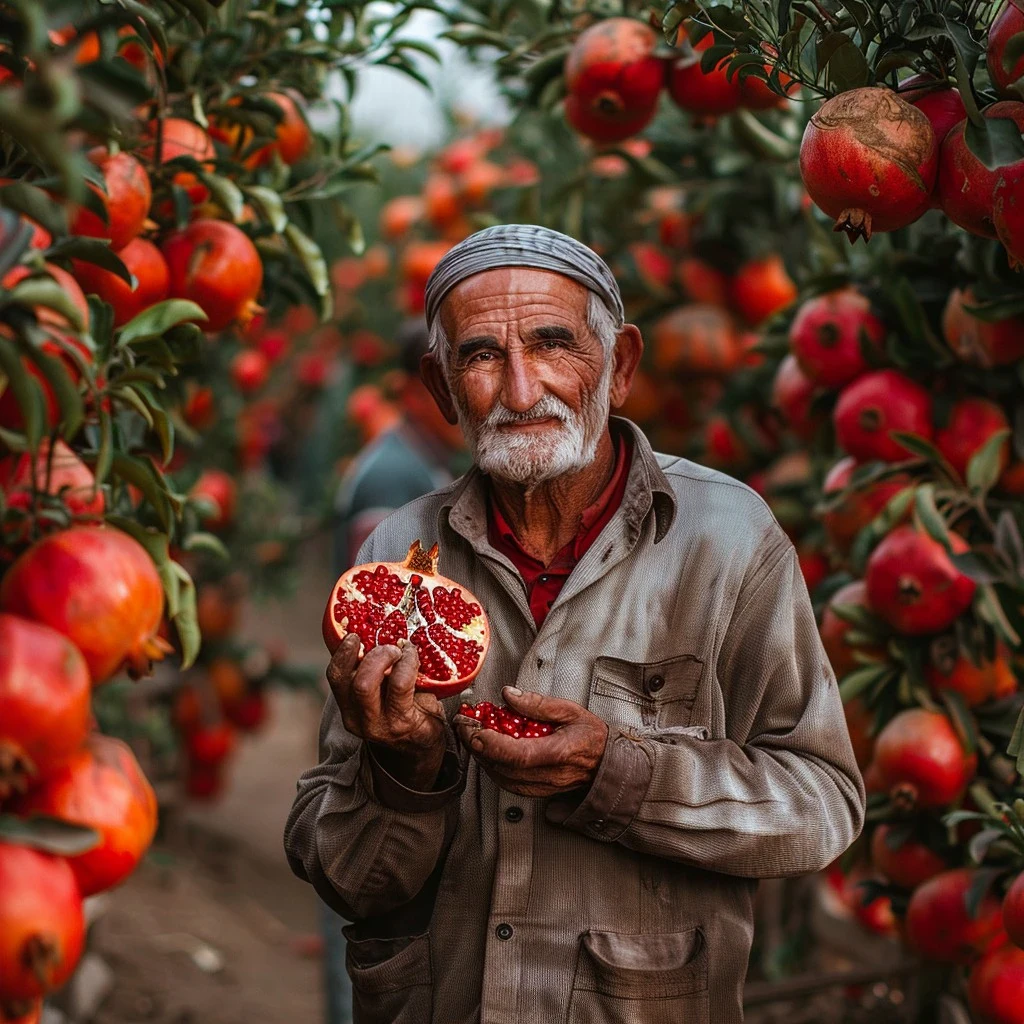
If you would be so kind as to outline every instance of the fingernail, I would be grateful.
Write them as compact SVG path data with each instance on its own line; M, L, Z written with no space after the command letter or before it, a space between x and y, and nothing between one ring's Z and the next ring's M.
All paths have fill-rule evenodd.
M481 750L483 747L483 740L481 736L476 736L471 739L470 744L474 750Z
M505 688L507 693L515 697L522 696L523 692L522 690L516 687L510 687Z
M358 635L354 633L348 633L344 638L343 642L345 645L352 646L358 643L359 639Z

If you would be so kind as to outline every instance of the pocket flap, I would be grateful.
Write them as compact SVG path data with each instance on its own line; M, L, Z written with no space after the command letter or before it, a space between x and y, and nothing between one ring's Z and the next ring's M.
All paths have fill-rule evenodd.
M421 985L430 985L432 981L430 955L429 934L424 934L410 938L349 940L346 947L346 965L354 988L366 993L379 993Z
M703 661L693 655L682 655L673 658L655 662L633 662L609 656L600 656L595 659L593 674L593 689L596 693L648 706L655 706L681 702L693 705L703 672Z
M577 988L590 989L621 998L661 998L698 992L707 988L707 950L703 933L698 927L683 932L639 935L597 931L590 931L583 936L582 943L586 953L577 982Z

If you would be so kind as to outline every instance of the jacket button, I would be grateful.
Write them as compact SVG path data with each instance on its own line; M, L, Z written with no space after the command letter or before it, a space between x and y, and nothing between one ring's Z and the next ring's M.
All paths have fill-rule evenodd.
M664 678L660 675L652 675L648 681L647 688L650 693L655 693L661 690L664 686Z
M599 832L604 830L606 824L604 819L598 819L591 822L591 826L592 830Z
M497 938L504 941L510 939L514 933L512 926L506 923L502 923L497 926L495 931Z
M516 806L509 806L505 812L505 816L508 821L514 823L521 821L524 815L523 808Z

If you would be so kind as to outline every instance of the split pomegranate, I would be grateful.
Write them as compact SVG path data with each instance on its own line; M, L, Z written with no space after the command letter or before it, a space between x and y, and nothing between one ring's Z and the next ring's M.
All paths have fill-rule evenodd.
M894 826L882 823L875 829L871 842L871 864L892 883L910 889L916 888L937 875L947 870L948 866L945 860L924 843L914 838L903 838L897 842L894 832Z
M155 566L143 546L125 533L107 526L74 526L41 539L18 558L0 583L0 610L42 622L68 637L85 656L94 686L104 682L124 667L135 677L148 673L151 663L170 651L170 645L157 635L164 609L163 588Z
M33 507L33 492L59 497L70 515L75 518L101 518L105 511L105 500L102 490L96 487L93 474L69 447L58 437L51 446L48 438L43 438L35 455L27 453L0 458L0 490L3 494L8 508L24 510L27 514ZM57 525L39 517L35 524L42 532ZM25 538L29 534L26 523Z
M869 300L853 288L845 288L812 298L801 305L792 323L789 333L790 346L805 373L816 383L829 388L842 387L870 369L863 353L866 347L879 353L886 334L885 325L872 313Z
M641 21L623 17L605 19L585 30L576 40L566 59L565 68L566 99L565 110L568 121L580 133L600 143L618 142L636 134L653 118L664 77L663 63L653 53L657 39L654 31Z
M70 230L72 234L111 240L111 250L120 251L139 234L148 215L152 196L149 177L143 165L134 157L123 150L112 155L106 147L96 147L87 154L89 160L102 171L106 189L105 193L93 185L88 186L103 200L109 218L106 224L95 213L83 206L70 210Z
M994 660L983 660L977 665L965 654L959 652L948 660L930 664L925 669L926 681L937 696L945 689L960 694L968 706L972 707L1013 692L1016 688L1016 679L1009 661L1009 653L1004 644L999 643Z
M549 722L539 721L520 715L507 706L499 706L487 701L482 701L475 705L464 703L460 706L457 713L480 722L483 729L501 732L514 738L538 738L550 735L557 727Z
M813 202L835 221L835 231L845 231L853 243L859 238L869 239L874 231L892 231L912 223L928 209L938 166L938 147L933 126L924 113L887 88L866 87L845 91L825 102L807 124L800 150L800 168L803 182Z
M947 424L935 432L935 443L937 448L963 479L966 479L967 469L972 457L999 431L1008 431L1000 449L999 459L1001 472L1009 460L1009 423L1003 410L992 400L978 397L969 397L957 401L951 410Z
M792 303L797 298L798 291L779 256L773 255L748 262L739 268L730 283L730 298L735 307L752 326L757 326Z
M1006 53L1008 45L1012 39L1024 30L1024 4L1019 0L1004 0L1003 5L989 27L987 42L987 65L992 84L1001 95L1011 95L1010 88L1019 82L1024 73L1024 55L1019 54L1008 66L1006 59Z
M908 810L917 808L944 807L960 797L976 772L977 758L975 754L968 755L950 721L944 714L914 707L900 712L886 724L877 737L874 762L877 767L883 787L899 809Z
M128 270L137 279L134 289L120 277L98 265L77 259L72 261L75 277L85 292L95 294L114 308L114 327L123 326L140 313L168 297L170 284L169 272L166 261L157 246L146 239L136 238L126 244L118 254Z
M445 697L466 689L481 670L490 641L486 613L473 595L437 573L438 545L425 552L418 541L413 542L404 563L370 563L352 568L340 577L325 610L322 627L325 642L332 655L347 634L354 631L360 638L360 657L375 646L409 640L416 646L420 661L417 688Z
M17 816L48 815L95 830L102 838L97 846L68 860L84 898L117 885L133 872L154 838L157 822L157 807L155 794L130 748L120 740L95 733L84 747L61 768L16 802L10 810Z
M771 405L775 408L797 436L805 440L811 439L817 431L819 418L812 411L812 405L817 388L800 367L795 357L790 353L780 362L772 384Z
M951 129L966 117L966 109L961 95L958 89L925 74L918 74L910 77L900 83L899 92L901 97L924 113L932 124L937 144L941 144Z
M840 588L830 599L823 612L819 630L826 653L837 679L841 679L861 665L854 656L856 652L875 656L881 652L866 647L851 645L848 640L848 634L857 628L833 610L838 606L850 606L868 609L865 583L860 580L855 580Z
M1011 364L1024 357L1024 317L1019 316L997 321L983 320L969 312L967 308L979 305L971 289L962 290L956 289L950 294L943 316L943 332L947 342L954 353L962 361L987 368Z
M895 370L887 369L865 374L850 384L840 393L833 415L837 439L842 448L859 461L878 460L893 462L907 458L911 453L890 435L893 431L908 432L930 440L933 432L931 395L924 387Z
M162 248L170 273L170 293L172 297L188 299L198 304L208 319L200 325L207 332L220 331L235 321L244 326L259 310L256 300L262 283L263 269L259 254L249 237L235 225L219 220L202 219L191 222L183 231L174 233L164 241Z
M834 465L825 478L823 492L829 503L822 516L822 521L831 542L840 553L847 553L860 531L879 515L891 499L911 483L910 478L904 474L899 474L867 484L845 494L858 464L853 457L846 457Z
M904 634L919 635L937 632L947 628L970 607L976 588L975 582L956 568L942 544L910 525L896 527L875 549L867 564L866 578L869 603L893 628ZM969 550L969 545L958 535L954 533L949 535L953 553L960 554Z
M81 955L84 941L84 922L81 897L73 872L64 858L0 840L0 1007L14 1009L60 987L69 978Z
M988 952L971 970L968 985L968 1001L973 1017L981 1024L1019 1024L1024 1017L1024 951L1014 946L1006 946Z
M996 238L996 231L993 221L994 191L1001 178L1018 182L1024 177L1024 159L995 169L988 169L968 147L965 138L966 118L948 132L941 148L937 185L937 195L942 209L955 224L974 234L989 238ZM1010 119L1024 131L1024 102L1002 101L989 106L983 112L986 118Z
M215 510L201 517L205 527L216 531L229 527L234 521L237 502L237 486L233 477L224 471L216 469L206 469L201 475L189 493L191 497L203 499L210 502L215 506Z
M984 953L999 941L1001 932L1000 907L998 900L990 894L984 897L974 918L968 915L967 897L976 876L974 869L961 868L943 872L929 880L915 890L911 897L906 916L906 936L911 947L928 959L946 963L967 963Z
M737 367L742 355L734 325L728 313L716 306L702 305L689 305L672 310L660 318L654 325L652 331L654 368L660 371L678 371L689 374L727 374Z
M733 112L741 105L743 93L739 77L735 75L730 79L727 73L728 57L711 71L705 72L701 66L701 54L714 44L713 35L709 33L692 46L692 53L681 57L670 65L668 77L668 90L674 102L682 109L703 118L715 117Z
M81 654L65 637L46 626L7 614L0 614L0 804L15 792L22 792L33 779L45 777L61 766L84 741L90 724L90 679L87 666Z
M206 168L212 168L216 155L216 150L208 134L195 122L182 118L171 117L163 119L160 158L162 163L181 157L189 157ZM195 174L185 169L175 173L172 180L174 184L185 190L194 206L203 203L209 196L209 190ZM140 156L151 164L155 161L156 151L155 139L158 129L157 121L152 121L149 127L149 132L154 141L140 150Z
M268 381L270 372L270 362L261 350L246 349L238 353L232 361L230 370L232 378L241 393L248 395L260 390Z
M1020 948L1024 950L1024 871L1010 885L1002 904L1002 923L1010 939Z

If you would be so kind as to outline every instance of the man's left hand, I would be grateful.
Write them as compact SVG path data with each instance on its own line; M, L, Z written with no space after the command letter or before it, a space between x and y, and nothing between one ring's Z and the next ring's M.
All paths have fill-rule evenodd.
M508 706L518 714L557 726L554 732L545 737L516 739L503 733L482 728L477 721L457 714L452 723L460 738L490 777L502 788L517 795L529 797L546 797L588 786L592 783L604 753L608 732L607 724L584 707L571 701L505 687L502 694Z

